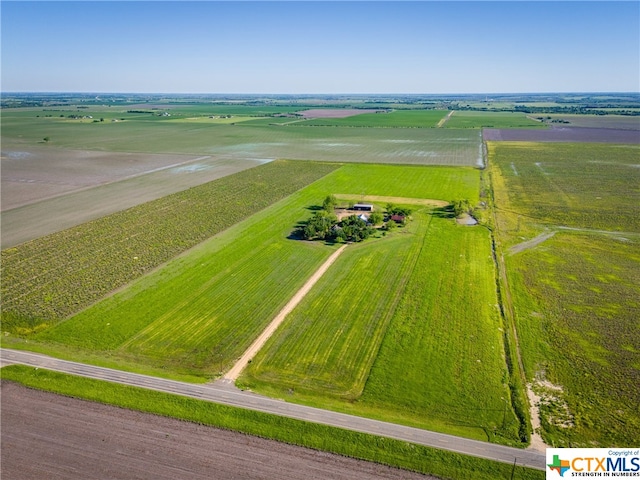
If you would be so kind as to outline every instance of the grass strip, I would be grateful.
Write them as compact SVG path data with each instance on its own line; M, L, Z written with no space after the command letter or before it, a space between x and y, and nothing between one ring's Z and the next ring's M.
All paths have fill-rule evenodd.
M288 443L388 465L395 467L453 479L491 480L504 478L523 479L542 479L545 472L518 466L512 471L512 465L454 453L400 441L308 422L247 410L145 389L75 376L22 365L12 365L0 369L1 379L14 381L29 387L77 398L231 430Z

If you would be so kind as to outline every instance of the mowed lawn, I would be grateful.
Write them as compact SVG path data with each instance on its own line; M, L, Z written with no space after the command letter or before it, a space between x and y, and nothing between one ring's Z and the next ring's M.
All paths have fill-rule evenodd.
M389 195L394 192L405 196L446 199L450 195L476 196L480 171L469 168L425 168L390 166L345 165L327 176L207 241L119 292L52 328L34 336L30 339L52 348L59 344L85 355L89 352L100 352L111 361L142 365L163 371L212 377L227 369L313 272L336 248L319 243L301 242L288 238L298 223L311 215L310 209L320 204L326 195L336 192L357 194L364 191L372 195ZM442 184L449 185L449 192L442 189Z
M504 250L522 357L527 377L543 400L541 409L542 435L547 442L559 446L609 446L638 443L640 427L640 300L640 231L638 147L633 145L492 143L489 148L500 241L504 247L512 247L544 233L554 235L521 251Z
M413 225L376 245L348 247L327 275L295 311L252 363L241 381L246 386L288 399L460 435L503 443L518 443L518 423L511 409L502 338L502 321L498 310L489 232L481 227L461 227L452 219L432 216L427 209L415 214Z

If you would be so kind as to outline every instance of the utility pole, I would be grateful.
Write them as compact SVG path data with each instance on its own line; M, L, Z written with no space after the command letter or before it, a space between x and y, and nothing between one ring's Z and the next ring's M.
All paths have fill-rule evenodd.
M510 480L512 480L514 479L514 475L515 471L516 463L517 458L514 458L514 461L511 474Z

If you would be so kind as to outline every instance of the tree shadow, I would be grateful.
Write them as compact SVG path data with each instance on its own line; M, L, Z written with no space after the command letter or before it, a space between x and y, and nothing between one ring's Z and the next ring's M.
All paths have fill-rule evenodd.
M433 209L431 215L438 218L452 219L456 218L453 206L452 204L442 207L438 207Z
M304 240L304 236L303 229L307 224L307 221L298 221L295 227L287 237L287 239L294 240Z

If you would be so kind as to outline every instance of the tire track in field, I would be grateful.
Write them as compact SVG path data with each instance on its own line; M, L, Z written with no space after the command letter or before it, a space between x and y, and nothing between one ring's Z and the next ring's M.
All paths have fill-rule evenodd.
M454 112L452 109L446 116L440 120L436 126L436 128L442 128L445 124L450 118L453 114Z
M245 352L231 369L224 375L223 380L232 381L236 380L249 362L262 347L286 317L300 302L345 249L347 245L343 245L328 258L283 308L269 325Z

